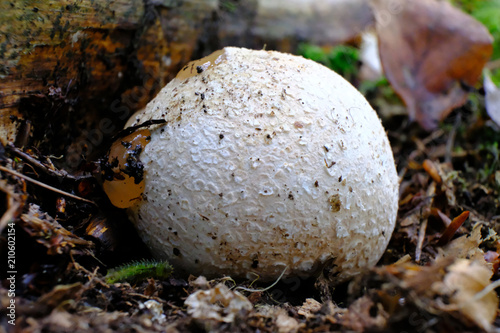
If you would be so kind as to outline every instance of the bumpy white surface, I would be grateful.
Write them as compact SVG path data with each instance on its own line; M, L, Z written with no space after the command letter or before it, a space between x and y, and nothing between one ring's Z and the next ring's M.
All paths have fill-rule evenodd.
M340 76L323 66L300 57L269 51L255 51L237 48L226 48L219 64L186 79L173 79L131 123L139 124L150 119L167 119L167 125L152 130L152 139L140 156L145 168L145 189L142 202L128 210L144 241L156 257L167 259L178 269L192 274L246 276L255 271L264 280L276 279L287 265L287 275L309 276L320 271L326 263L333 264L339 282L377 263L386 248L394 227L398 205L398 181L391 149L378 117L361 94Z

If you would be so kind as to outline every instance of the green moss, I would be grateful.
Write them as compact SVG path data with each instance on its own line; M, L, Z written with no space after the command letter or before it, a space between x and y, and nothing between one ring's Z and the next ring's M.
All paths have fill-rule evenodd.
M155 261L143 260L145 261L134 262L111 269L105 277L106 282L110 284L123 281L132 282L138 282L149 277L161 280L170 277L173 271L172 266L166 261Z
M304 43L303 43L299 45L298 52L299 54L308 59L318 62L325 63L327 58L326 59L326 54L324 50L320 47L315 45Z
M333 48L328 52L318 46L304 43L304 44L299 45L298 53L306 58L319 62L325 65L338 73L351 82L356 76L359 69L359 50L355 47L344 45L339 45Z

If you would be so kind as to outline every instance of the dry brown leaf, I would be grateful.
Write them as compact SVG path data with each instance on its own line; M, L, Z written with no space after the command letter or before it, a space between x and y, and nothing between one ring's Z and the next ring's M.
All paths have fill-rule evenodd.
M499 303L495 290L491 290L479 298L477 294L490 284L490 280L492 273L490 269L481 262L463 259L459 259L452 265L448 267L449 271L444 278L443 283L434 284L433 289L442 294L449 296L450 305L444 305L443 309L456 309L463 315L474 322L480 327L487 331L491 330L491 325L496 317L496 314Z
M463 83L473 87L481 74L482 69L492 53L492 37L483 25L470 16L453 7L447 1L423 0L415 1L373 0L376 19L376 27L379 38L379 47L381 59L386 76L395 90L402 98L407 106L410 119L415 120L424 128L428 130L436 128L438 122L447 116L451 110L465 103L467 94L462 87Z
M397 284L414 295L418 301L419 306L431 313L446 312L457 315L461 321L468 323L472 322L485 330L489 330L495 318L499 302L495 290L497 283L490 284L490 280L493 274L492 265L484 259L484 253L479 247L482 241L481 232L481 227L478 223L473 229L470 235L463 236L452 241L445 247L439 250L437 258L427 266L419 266L412 263L397 263L375 269L381 274L387 274L397 278Z
M298 314L303 316L307 318L311 318L315 316L313 315L320 310L322 306L322 304L312 298L307 298L301 307L298 308Z
M231 322L238 316L252 310L253 306L247 298L238 292L231 290L223 284L217 284L214 288L207 290L200 290L188 296L185 303L188 309L188 313L194 318L201 320L213 320L219 322Z
M401 286L406 289L412 290L423 300L429 300L433 299L435 292L428 287L436 283L442 281L446 269L450 264L454 262L454 258L446 257L435 261L431 264L427 266L421 266L411 263L406 263L392 268L397 269L401 274Z
M452 241L443 249L439 251L439 257L450 257L460 259L469 259L477 261L483 263L485 266L488 265L484 257L484 253L479 247L482 241L481 232L481 225L477 224L474 227L470 235L464 235Z

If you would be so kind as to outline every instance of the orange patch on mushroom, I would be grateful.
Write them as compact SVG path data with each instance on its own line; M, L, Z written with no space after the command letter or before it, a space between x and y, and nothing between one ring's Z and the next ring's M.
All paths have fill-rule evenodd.
M138 166L138 156L140 153L149 142L151 133L148 129L141 129L113 143L108 154L110 163L114 166L112 170L114 174L112 180L105 180L102 187L113 205L119 208L127 208L133 206L136 202L140 201L144 188L144 181L141 176L134 174L138 171L142 174L142 170L132 170Z

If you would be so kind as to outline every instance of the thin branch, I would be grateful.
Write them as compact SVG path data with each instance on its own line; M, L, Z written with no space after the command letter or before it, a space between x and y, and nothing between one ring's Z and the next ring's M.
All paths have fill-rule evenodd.
M0 171L6 172L23 179L37 185L52 191L68 197L71 198L92 204L96 206L98 205L96 203L92 201L72 194L48 185L36 180L17 172L13 170L8 169L2 166L0 166Z
M47 166L42 163L30 155L24 152L16 147L12 145L9 145L6 147L16 155L24 160L28 161L29 163L42 170L46 173L52 176L55 176L63 178L67 178L77 180L77 177L75 177L71 175L66 172L58 170L54 170Z

